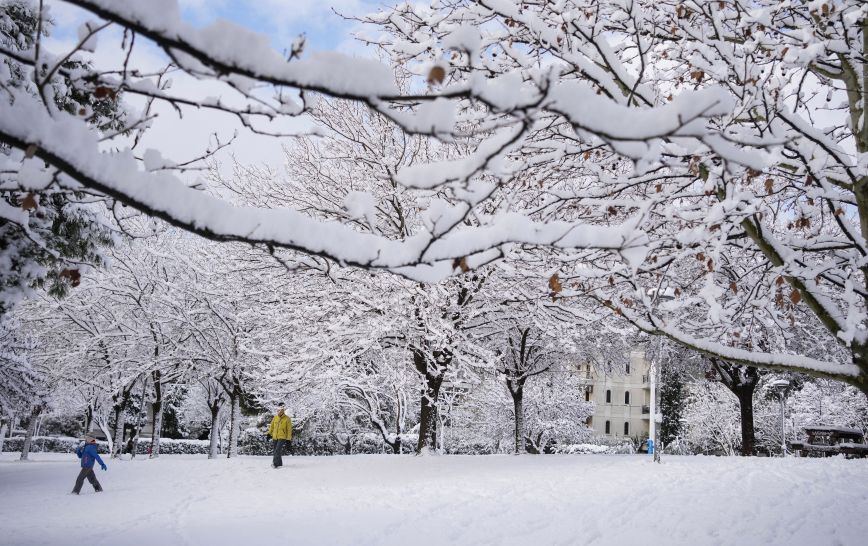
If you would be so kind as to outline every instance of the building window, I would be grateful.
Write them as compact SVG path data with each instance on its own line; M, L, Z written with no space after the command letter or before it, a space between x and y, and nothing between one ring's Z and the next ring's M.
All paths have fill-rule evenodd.
M629 435L629 424L630 423L626 422L624 424L624 435L627 436Z
M606 403L611 403L611 390L607 390L606 393Z
M629 391L625 391L624 402L627 405L631 404L630 403L630 393Z
M626 364L626 374L629 375L630 373L630 364L628 361Z
M588 402L590 401L590 394L591 394L589 390L586 390L585 393L585 401Z
M607 420L605 423L605 434L609 434L610 432L610 421Z

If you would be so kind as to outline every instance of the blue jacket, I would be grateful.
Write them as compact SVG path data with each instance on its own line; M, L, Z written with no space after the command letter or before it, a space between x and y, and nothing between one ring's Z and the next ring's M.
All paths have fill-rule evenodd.
M79 447L75 451L76 455L81 459L81 468L93 468L95 463L97 461L104 470L107 467L100 457L97 451L97 448L95 444L86 444L86 445Z

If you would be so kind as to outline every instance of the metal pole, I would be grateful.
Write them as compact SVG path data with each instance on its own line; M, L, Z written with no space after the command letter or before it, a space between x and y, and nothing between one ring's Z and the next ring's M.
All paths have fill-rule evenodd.
M661 460L661 447L659 428L657 425L657 417L659 409L658 400L658 389L660 373L660 362L654 362L651 367L649 380L651 385L651 404L650 409L651 431L651 437L653 441L653 460L659 464Z
M780 401L780 412L781 434L781 438L782 456L785 457L787 453L786 444L785 432L784 409L784 390L779 391Z

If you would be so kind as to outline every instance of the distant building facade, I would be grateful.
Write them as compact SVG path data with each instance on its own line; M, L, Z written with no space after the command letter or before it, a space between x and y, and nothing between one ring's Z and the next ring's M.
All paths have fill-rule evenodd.
M595 411L588 424L597 436L644 439L648 438L650 430L650 414L653 389L650 363L646 360L644 351L635 350L630 353L629 363L623 372L608 372L597 370L590 364L580 365L579 373L585 384L585 400L595 402Z

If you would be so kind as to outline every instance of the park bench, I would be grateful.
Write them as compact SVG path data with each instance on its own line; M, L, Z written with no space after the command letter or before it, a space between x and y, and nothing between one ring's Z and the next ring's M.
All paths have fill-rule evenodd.
M859 458L868 457L868 443L865 443L862 431L858 429L843 427L818 425L803 427L808 439L804 442L796 441L789 444L790 449L800 456L805 457L827 457L842 454L849 458Z

